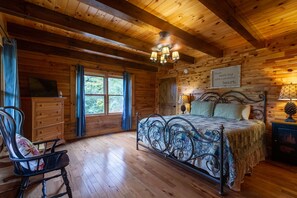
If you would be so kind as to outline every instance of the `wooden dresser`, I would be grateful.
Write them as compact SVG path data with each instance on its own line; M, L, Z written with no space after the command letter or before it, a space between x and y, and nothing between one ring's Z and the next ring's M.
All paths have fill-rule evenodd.
M25 112L24 132L24 136L32 141L37 141L48 140L58 138L64 141L64 98L52 97L29 97L27 98L21 98L21 109Z

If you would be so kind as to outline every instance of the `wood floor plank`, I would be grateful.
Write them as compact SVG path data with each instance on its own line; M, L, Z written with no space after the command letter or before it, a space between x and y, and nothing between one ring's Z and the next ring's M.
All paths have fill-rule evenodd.
M70 164L67 168L70 183L74 197L87 197L120 198L173 197L181 198L186 197L204 197L216 198L221 197L218 193L218 185L202 177L185 170L169 161L158 156L143 148L138 151L135 148L135 132L126 132L83 139L60 146L58 150L67 149L70 160ZM235 198L248 197L258 198L297 197L297 167L269 161L265 161L256 166L251 176L246 176L240 193L229 190L226 186L227 197ZM65 190L61 177L48 182L48 191L52 194ZM26 197L41 197L41 185L28 190Z

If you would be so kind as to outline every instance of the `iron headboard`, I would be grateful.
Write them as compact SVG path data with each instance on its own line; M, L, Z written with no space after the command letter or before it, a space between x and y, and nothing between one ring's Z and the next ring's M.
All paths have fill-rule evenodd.
M251 105L251 117L255 119L262 120L265 124L266 122L266 114L267 92L265 91L259 94L257 99L253 99L238 91L227 91L229 92L221 93L221 94L217 92L204 92L201 96L194 100L203 101L212 101L217 104L218 103L233 103L246 105L249 104Z

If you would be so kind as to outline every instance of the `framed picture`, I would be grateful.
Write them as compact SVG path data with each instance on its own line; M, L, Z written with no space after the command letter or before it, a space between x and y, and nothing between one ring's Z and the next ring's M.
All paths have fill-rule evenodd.
M210 88L227 88L240 87L241 75L241 65L236 65L234 66L233 66L222 68L215 69L211 70L211 81Z

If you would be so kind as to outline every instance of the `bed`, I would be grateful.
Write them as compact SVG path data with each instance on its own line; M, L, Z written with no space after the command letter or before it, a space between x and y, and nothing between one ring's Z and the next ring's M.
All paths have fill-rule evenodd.
M214 113L217 116L212 116L185 114L172 116L163 116L156 114L152 114L146 118L140 119L139 113L137 116L137 135L136 146L137 150L142 146L172 161L185 168L200 174L220 184L219 187L219 193L223 195L225 183L231 190L240 191L240 186L243 181L245 175L251 173L253 167L261 161L265 159L265 148L264 141L266 114L266 92L257 95L257 99L253 99L238 91L230 91L221 94L214 92L206 92L196 99L197 104L214 104ZM225 113L218 114L219 110L215 109L225 105L230 108L228 105L239 107L243 109L249 106L250 115L245 119L231 119L218 116Z

